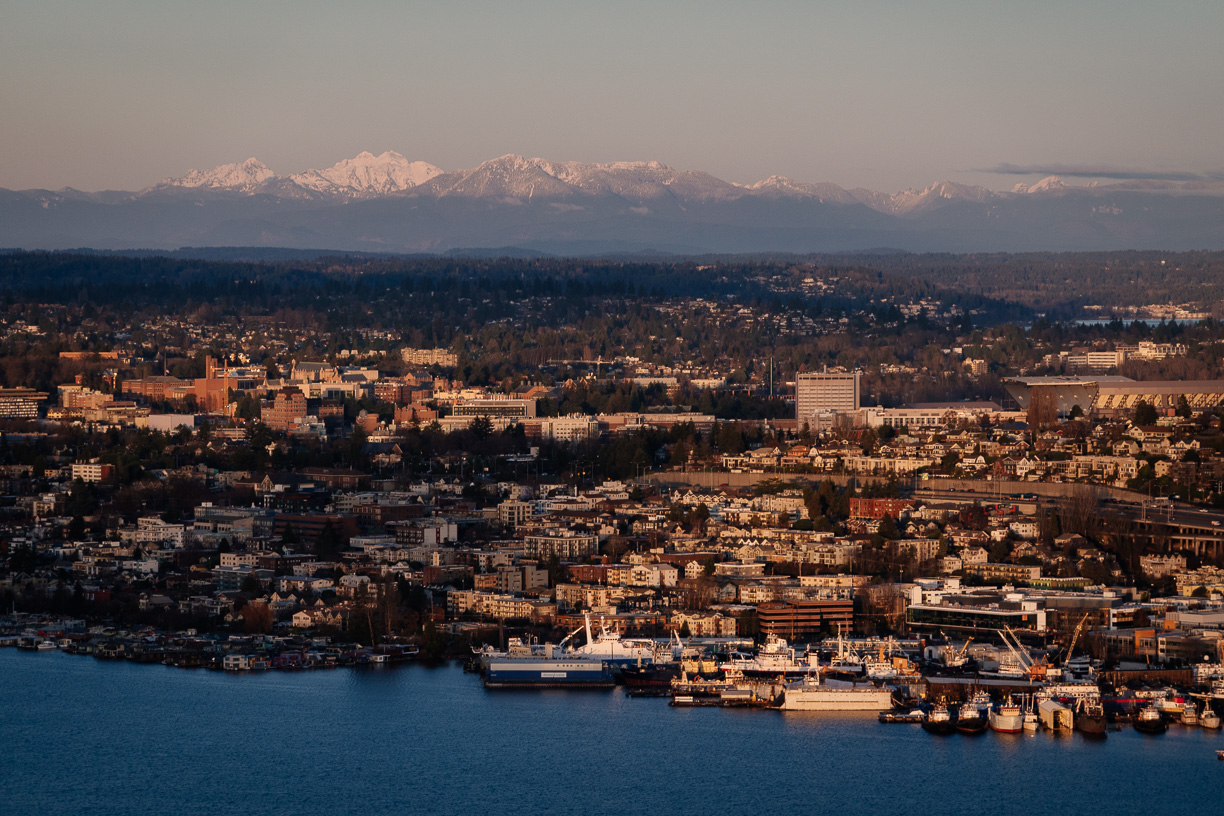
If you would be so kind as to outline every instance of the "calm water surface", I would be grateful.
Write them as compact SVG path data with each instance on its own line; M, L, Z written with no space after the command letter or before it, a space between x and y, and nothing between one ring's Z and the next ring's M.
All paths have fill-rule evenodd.
M457 666L323 671L242 675L98 661L88 657L2 649L0 658L0 814L370 814L393 813L464 814L824 814L1209 814L1224 813L1224 763L1215 758L1224 736L1177 726L1161 737L1146 737L1126 729L1101 742L1043 734L932 737L913 725L879 725L872 716L671 708L661 699L628 699L620 692L489 692Z

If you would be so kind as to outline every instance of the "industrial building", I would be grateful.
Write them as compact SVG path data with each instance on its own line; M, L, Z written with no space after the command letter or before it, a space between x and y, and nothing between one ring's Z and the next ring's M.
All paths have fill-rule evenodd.
M1046 394L1053 398L1058 416L1066 416L1076 404L1088 415L1107 418L1129 416L1140 402L1145 402L1163 414L1171 414L1183 395L1191 408L1197 411L1208 410L1224 406L1224 380L1192 381L1138 381L1118 376L1079 377L1065 376L1006 378L1003 384L1022 409L1027 410L1035 395Z

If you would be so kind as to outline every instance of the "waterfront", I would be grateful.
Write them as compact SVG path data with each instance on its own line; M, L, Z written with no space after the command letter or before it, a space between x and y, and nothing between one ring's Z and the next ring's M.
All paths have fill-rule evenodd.
M1016 810L1039 814L1105 808L1115 815L1213 811L1224 771L1214 752L1224 744L1221 734L1180 727L1153 738L1126 728L1097 743L1075 735L932 737L916 726L879 725L873 716L669 708L663 699L629 699L620 691L492 692L457 665L239 674L107 662L61 654L0 650L0 735L7 750L0 768L0 786L9 816L57 813L271 813L603 814L886 813L978 814Z

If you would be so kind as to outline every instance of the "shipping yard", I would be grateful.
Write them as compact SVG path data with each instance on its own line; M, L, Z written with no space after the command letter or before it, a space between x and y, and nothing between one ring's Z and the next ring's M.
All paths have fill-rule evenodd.
M1102 672L1099 662L1074 652L1078 629L1067 646L1051 653L1030 649L1011 630L998 630L993 642L835 637L798 647L772 634L758 647L746 638L626 638L589 617L557 645L512 636L503 650L484 644L463 661L465 671L482 676L486 689L622 689L629 698L667 698L672 707L720 707L796 712L873 712L881 724L916 724L933 736L1047 733L1101 739L1126 727L1145 734L1160 734L1174 726L1219 731L1224 703L1224 666L1210 661L1182 670L1123 664ZM328 642L328 638L177 634L84 628L80 622L12 615L0 620L0 646L35 652L61 651L97 659L241 673L345 668L378 669L418 660L421 649L412 642L386 643L373 647Z

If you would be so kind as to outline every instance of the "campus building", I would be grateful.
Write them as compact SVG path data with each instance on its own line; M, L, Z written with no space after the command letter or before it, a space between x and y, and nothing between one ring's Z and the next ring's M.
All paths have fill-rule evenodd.
M796 414L799 421L812 417L819 413L830 412L856 412L860 406L860 388L861 372L827 372L798 374L796 378Z

